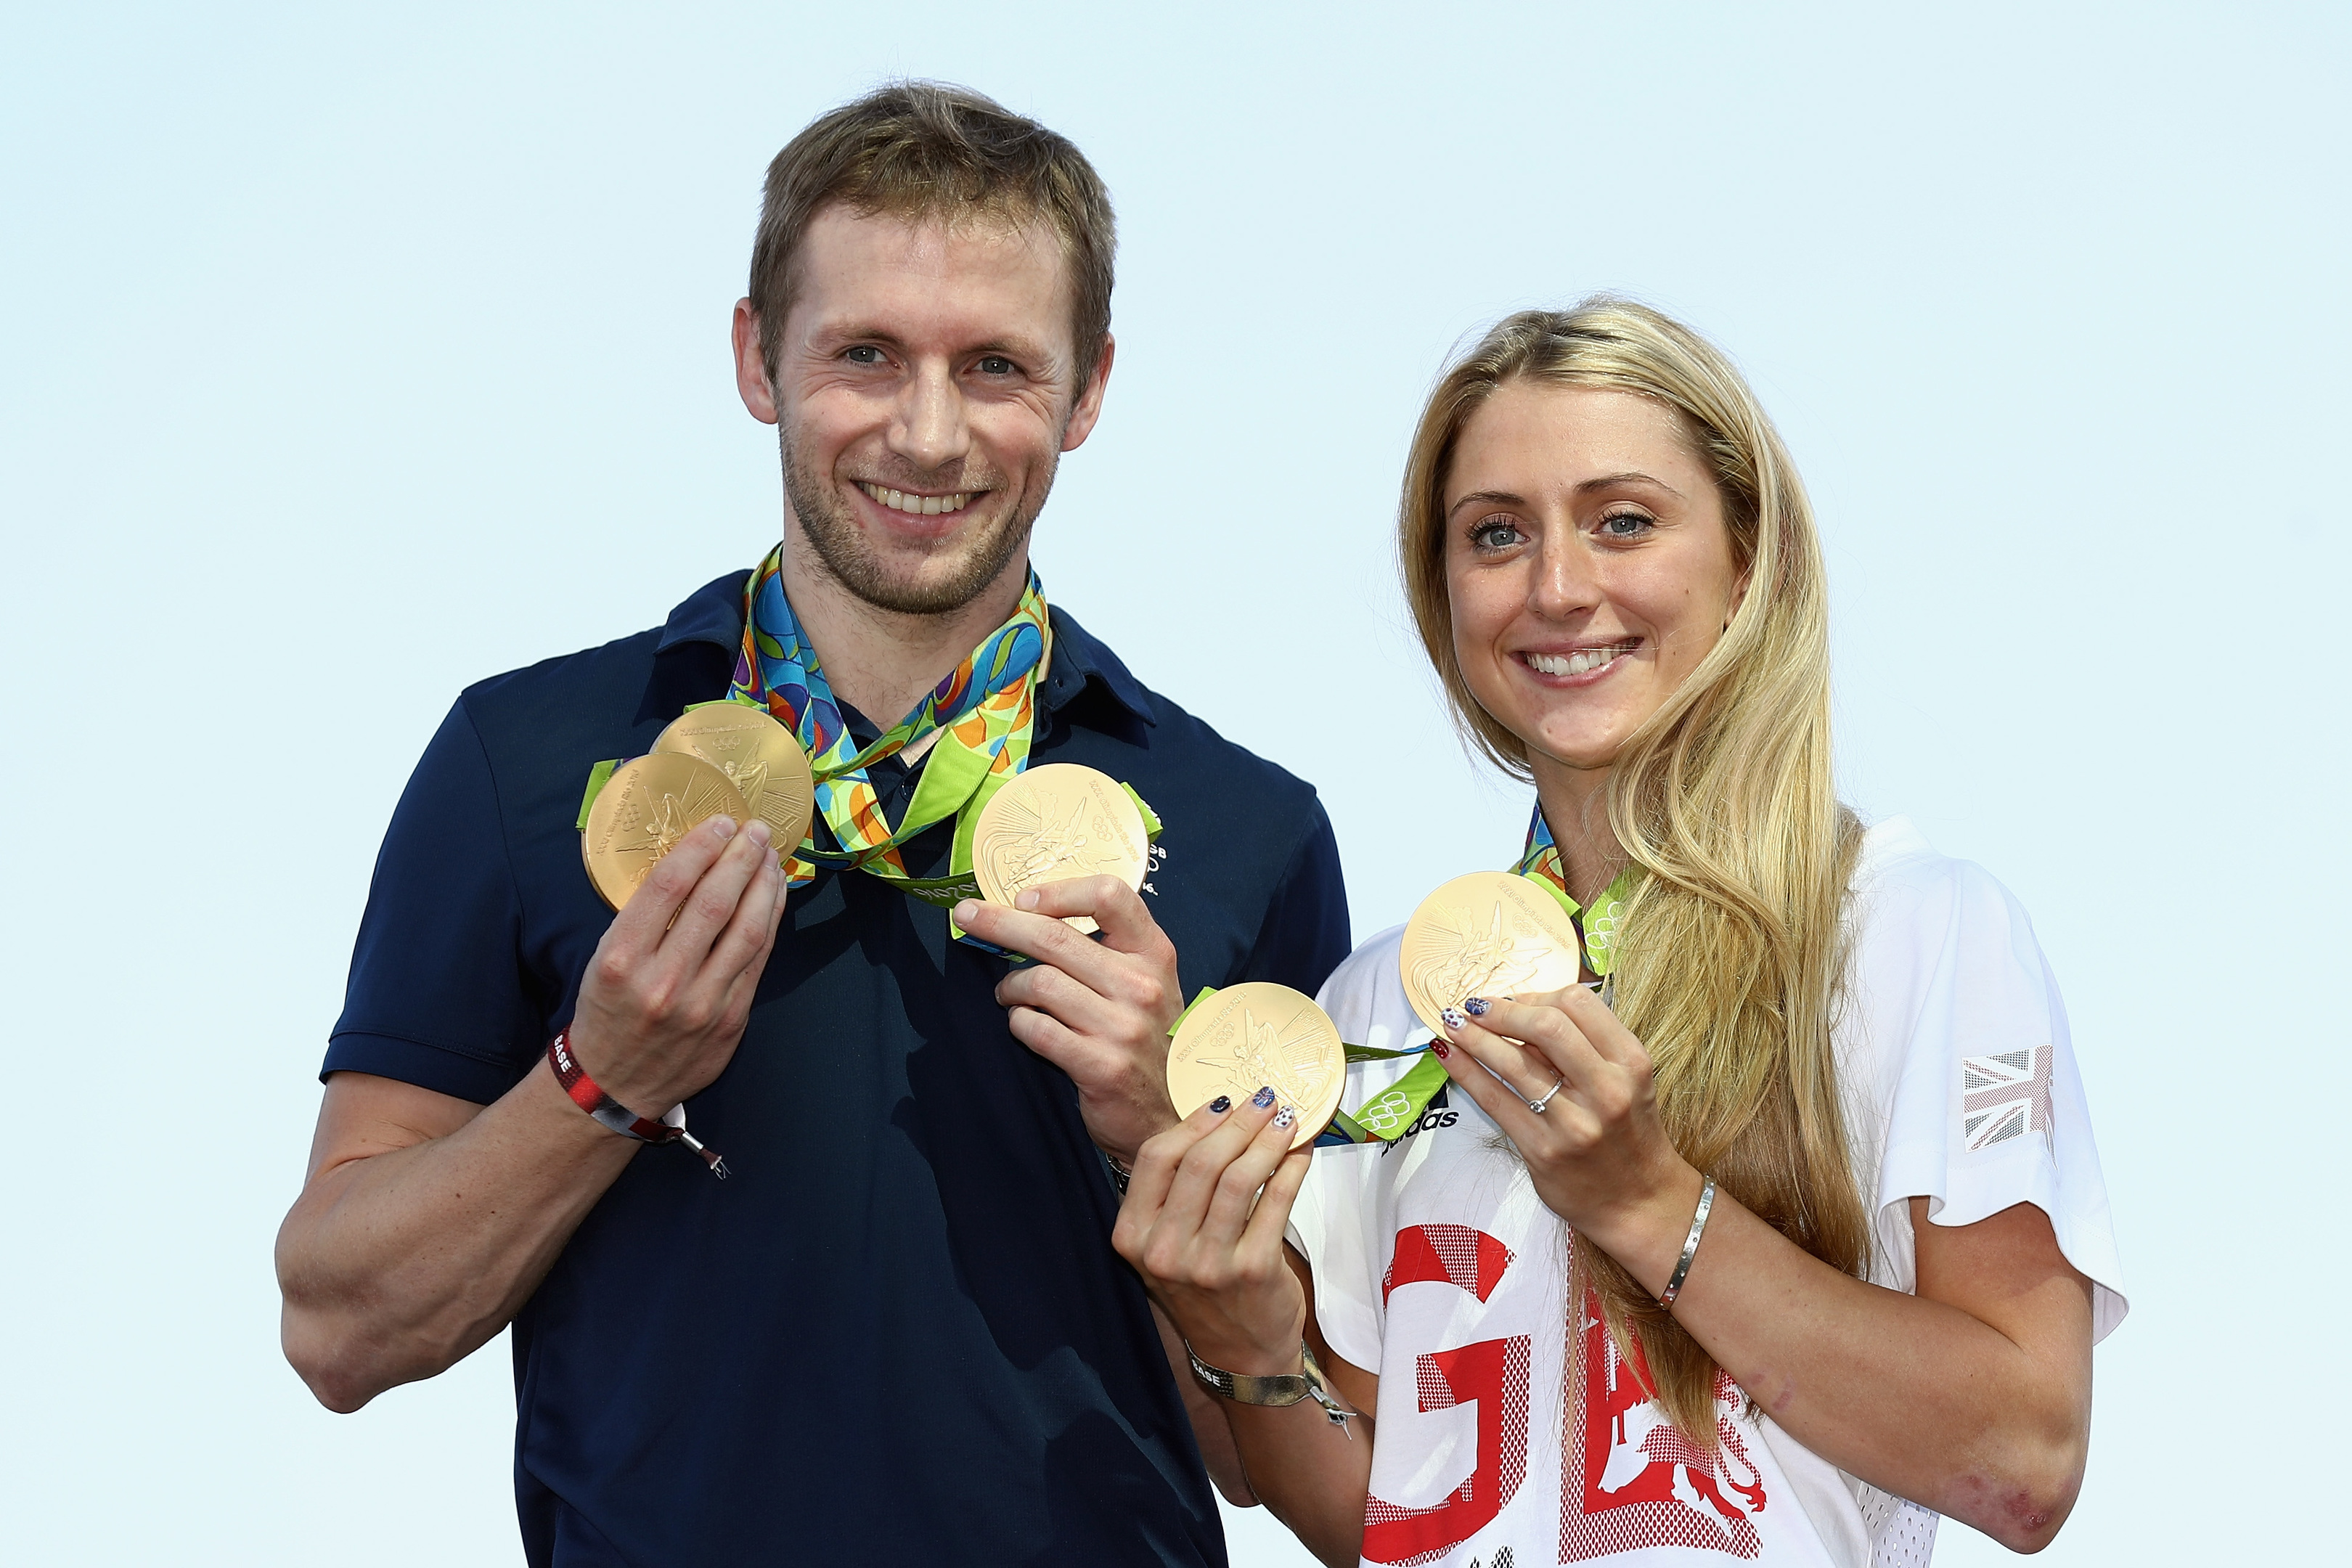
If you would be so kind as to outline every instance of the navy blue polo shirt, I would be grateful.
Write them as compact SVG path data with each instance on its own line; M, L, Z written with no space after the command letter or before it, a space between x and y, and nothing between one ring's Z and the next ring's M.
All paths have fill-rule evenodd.
M823 873L792 898L739 1050L721 1078L688 1104L691 1127L729 1161L724 1183L677 1147L643 1149L588 1216L515 1323L518 1500L529 1560L537 1565L860 1563L1223 1563L1214 1501L1139 1284L1108 1246L1116 1203L1066 1076L1013 1039L992 992L1006 962L948 939L945 913L864 874ZM540 1065L611 915L586 880L574 825L585 776L597 760L642 753L685 705L723 696L741 632L740 573L690 596L661 628L482 682L464 692L418 764L384 840L324 1070L377 1073L479 1103L495 1100ZM1312 993L1349 947L1337 845L1313 790L1140 686L1110 652L1056 608L1051 671L1040 689L1033 761L1084 763L1132 784L1163 817L1168 854L1150 908L1178 950L1184 989L1269 979ZM944 874L950 829L942 824L908 846L911 874Z

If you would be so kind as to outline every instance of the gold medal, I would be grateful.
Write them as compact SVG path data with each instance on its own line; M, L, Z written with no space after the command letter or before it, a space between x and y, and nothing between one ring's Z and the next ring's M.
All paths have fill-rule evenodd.
M751 815L768 823L780 864L789 860L807 833L814 807L813 776L806 752L791 731L763 710L739 701L709 703L684 713L664 729L652 748L656 754L691 753L719 769L741 795Z
M1166 1064L1171 1098L1179 1117L1185 1117L1221 1093L1239 1103L1266 1086L1297 1114L1290 1144L1293 1150L1310 1142L1326 1127L1338 1107L1345 1078L1345 1050L1336 1026L1313 1000L1300 992L1273 983L1244 983L1217 991L1192 1008L1176 1030Z
M583 859L595 889L614 910L624 908L653 867L693 828L713 816L727 815L740 823L751 815L743 796L719 768L691 754L669 752L638 757L620 764L591 805L582 839Z
M1549 892L1518 874L1490 870L1469 873L1445 883L1422 901L1405 928L1399 956L1400 975L1409 1002L1424 1025L1443 1037L1445 1033L1440 1013L1471 996L1496 997L1562 989L1580 981L1582 949L1572 920Z
M1108 874L1140 889L1149 865L1150 841L1140 811L1126 790L1105 773L1081 764L1054 763L1025 769L1000 787L981 810L974 827L972 871L981 893L989 901L1011 907L1021 893L1041 884ZM1072 916L1065 922L1087 934L1099 929L1089 917Z

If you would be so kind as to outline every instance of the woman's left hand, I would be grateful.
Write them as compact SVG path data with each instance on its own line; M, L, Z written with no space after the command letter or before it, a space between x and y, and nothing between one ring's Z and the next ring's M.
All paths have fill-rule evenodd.
M1654 1251L1659 1228L1685 1226L1705 1180L1672 1145L1656 1110L1650 1058L1642 1044L1591 992L1580 985L1523 998L1473 998L1446 1013L1447 1033L1433 1046L1450 1077L1510 1139L1523 1155L1539 1198L1574 1230L1642 1275L1636 1258Z

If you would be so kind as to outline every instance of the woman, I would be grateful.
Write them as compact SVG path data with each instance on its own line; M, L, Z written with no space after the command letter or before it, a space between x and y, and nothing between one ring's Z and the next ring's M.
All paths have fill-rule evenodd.
M1463 725L1489 758L1536 785L1539 804L1520 869L1550 879L1583 914L1588 978L1611 991L1459 999L1437 1040L1448 1096L1395 1142L1286 1155L1290 1113L1268 1102L1205 1108L1142 1151L1116 1233L1224 1405L1254 1489L1326 1562L1530 1567L1553 1562L1924 1563L1942 1513L2026 1551L2046 1543L2072 1507L2087 1451L2091 1344L2123 1315L2103 1187L2059 1000L2021 909L1980 869L1938 856L1899 819L1865 831L1832 789L1824 583L1810 509L1780 440L1736 369L1696 334L1643 306L1605 299L1505 321L1439 384L1415 436L1401 511L1404 576L1423 638ZM1369 942L1331 978L1321 998L1348 1040L1393 1050L1426 1039L1402 994L1394 930ZM1401 1079L1411 1058L1351 1068L1350 1108ZM1310 1352L1327 1385L1298 1400Z

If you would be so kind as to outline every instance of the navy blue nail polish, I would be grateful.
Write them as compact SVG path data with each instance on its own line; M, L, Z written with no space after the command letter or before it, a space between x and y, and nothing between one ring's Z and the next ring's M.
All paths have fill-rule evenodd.
M1232 1102L1229 1096L1218 1095L1207 1107L1213 1114L1223 1114L1230 1110Z
M1489 1010L1490 1004L1485 998L1474 996L1465 1000L1463 1005L1463 1011L1473 1016L1485 1016Z
M1261 1087L1253 1097L1252 1103L1261 1109L1273 1105L1276 1098L1275 1091L1269 1087Z

